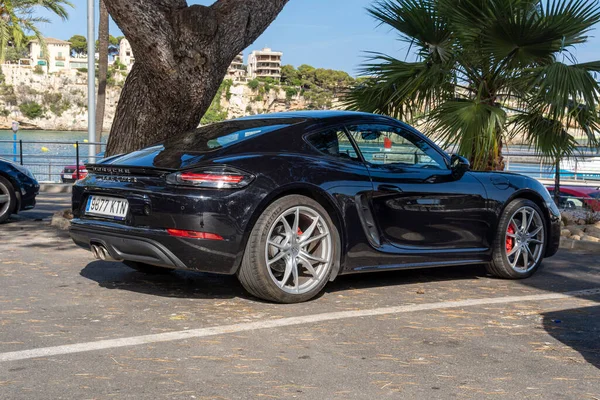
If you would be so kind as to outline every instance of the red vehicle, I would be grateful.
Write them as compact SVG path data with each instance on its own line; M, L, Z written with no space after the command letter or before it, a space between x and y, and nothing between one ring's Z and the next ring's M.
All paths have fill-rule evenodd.
M76 165L69 165L64 167L62 172L60 176L63 183L74 183L78 179L86 178L88 172L85 165L89 160L85 160L82 164L79 165L79 178L77 176ZM104 158L104 152L100 152L95 156L99 159Z
M77 171L75 165L69 165L64 167L63 171L61 173L61 181L64 183L74 183L77 179ZM87 174L87 170L85 165L79 165L79 179L84 179Z
M581 208L592 211L600 212L600 187L570 186L560 186L560 193L559 208L564 209L576 209ZM547 186L548 191L553 195L554 186Z

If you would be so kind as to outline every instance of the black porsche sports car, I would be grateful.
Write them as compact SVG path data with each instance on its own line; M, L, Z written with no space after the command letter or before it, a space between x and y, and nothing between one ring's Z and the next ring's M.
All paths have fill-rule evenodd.
M28 169L18 164L5 159L0 158L0 223L5 221L13 214L26 210L34 208L36 202L35 198L39 192L40 187L33 175Z
M535 273L544 257L552 256L559 246L560 214L547 191L538 181L519 174L470 171L467 159L449 155L410 126L388 117L363 113L330 111L284 113L247 117L202 127L196 130L172 136L164 142L87 167L89 175L73 187L73 220L70 233L76 244L92 251L96 259L119 260L140 271L157 272L176 268L235 275L252 295L276 302L300 302L315 297L337 275L372 271L485 263L493 275L505 278L525 278Z

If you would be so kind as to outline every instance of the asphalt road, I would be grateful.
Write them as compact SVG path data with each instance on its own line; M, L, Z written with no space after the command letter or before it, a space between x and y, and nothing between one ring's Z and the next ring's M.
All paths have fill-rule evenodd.
M343 277L328 285L324 294L312 302L295 305L279 305L262 302L246 294L234 278L181 271L161 276L146 276L117 263L94 261L89 252L77 248L64 236L37 219L65 206L65 196L42 197L43 209L25 213L0 229L0 399L227 399L274 398L337 399L411 398L424 399L484 398L505 399L600 399L600 289L600 265L600 255L564 251L545 261L543 270L526 281L503 281L487 276L482 266L381 273Z

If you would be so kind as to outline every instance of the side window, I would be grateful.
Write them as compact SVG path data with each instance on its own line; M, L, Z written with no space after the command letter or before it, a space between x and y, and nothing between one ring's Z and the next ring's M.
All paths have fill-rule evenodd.
M340 129L332 129L312 134L307 137L308 142L321 152L327 155L348 159L357 160L359 159L349 139L343 129L339 128Z
M384 125L374 124L363 124L348 127L350 132L358 146L359 149L366 161L371 164L387 164L416 168L441 169L447 169L446 164L442 155L432 148L426 141L411 133L406 131L402 128Z

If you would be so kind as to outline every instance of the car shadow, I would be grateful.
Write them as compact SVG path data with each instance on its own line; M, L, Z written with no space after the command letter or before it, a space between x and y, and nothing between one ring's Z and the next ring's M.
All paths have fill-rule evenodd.
M221 299L226 298L242 298L254 301L263 301L247 293L235 276L212 274L208 273L179 270L157 275L145 274L134 270L119 262L93 261L81 270L80 275L96 282L101 286L109 289L126 290L160 297ZM340 276L333 282L329 282L322 293L332 293L356 289L365 289L377 287L386 287L454 280L473 279L487 275L484 266L471 266L444 268L433 268L417 270L389 271L370 274L357 274Z
M600 320L598 317L600 314L600 306L590 306L592 307L579 308L543 313L543 325L546 332L555 339L579 353L589 363L600 370Z
M256 300L255 298L247 294L235 276L221 275L189 271L173 271L162 274L144 274L128 267L120 262L93 261L81 270L80 275L97 283L102 287L115 290L124 290L162 297L200 299L217 299L244 298Z

